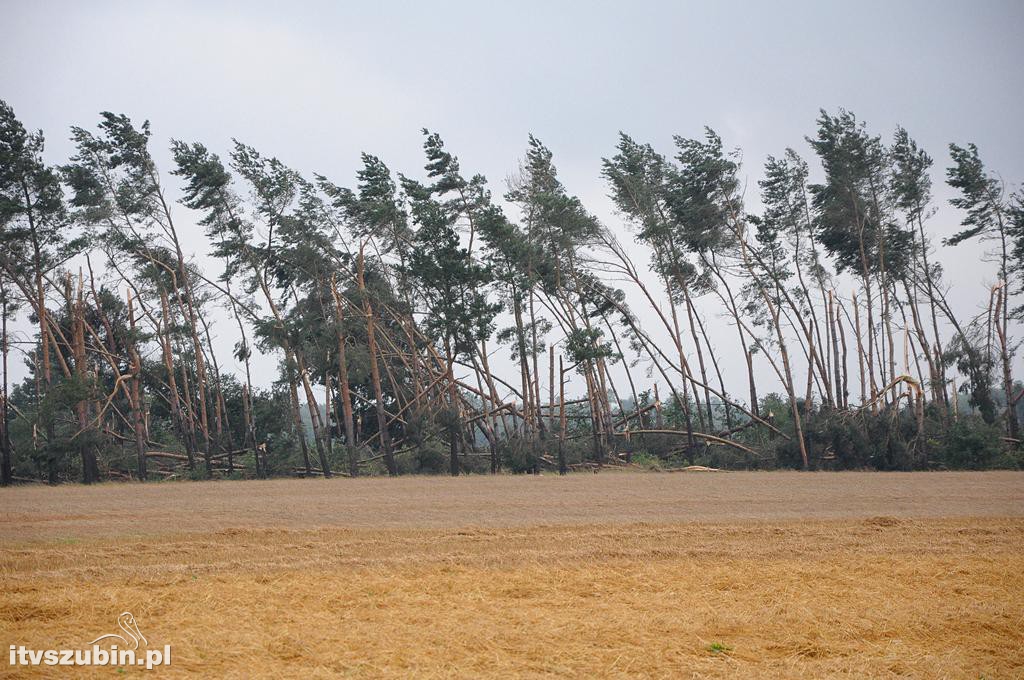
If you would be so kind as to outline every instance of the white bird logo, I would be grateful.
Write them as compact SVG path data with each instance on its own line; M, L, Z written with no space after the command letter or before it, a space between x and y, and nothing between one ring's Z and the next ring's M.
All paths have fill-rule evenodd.
M119 627L127 636L116 633L107 634L99 637L89 643L90 645L107 638L115 638L120 640L133 649L138 649L140 641L148 646L148 641L140 631L137 623L132 613L126 611L120 614L117 618L117 622Z

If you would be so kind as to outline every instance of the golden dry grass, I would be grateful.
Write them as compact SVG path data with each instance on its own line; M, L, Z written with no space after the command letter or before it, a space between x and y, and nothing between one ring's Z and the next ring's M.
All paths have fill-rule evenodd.
M320 490L363 497L364 512L425 502L427 515L387 529L365 528L359 513L347 528L342 517L308 514L299 529L302 499L283 508L277 529L271 512L254 521L230 510L259 503L265 484L105 486L84 491L86 496L122 498L137 511L137 535L127 536L120 522L103 518L102 502L91 519L69 517L90 512L73 499L61 514L59 494L81 489L17 489L19 496L0 494L5 516L0 555L0 642L38 648L77 647L110 628L119 611L132 610L152 645L172 644L174 664L159 675L210 677L839 677L1024 678L1024 521L1020 475L962 476L903 475L900 488L916 488L918 506L906 507L884 477L872 484L854 476L782 475L701 477L710 513L725 513L724 484L742 506L761 494L787 495L801 508L804 478L817 479L847 501L818 500L846 519L787 520L788 506L764 502L760 520L739 517L693 522L669 521L618 521L601 474L564 480L575 512L590 509L592 524L529 510L522 502L532 480L410 480L409 484L313 482L309 507L325 509ZM695 483L678 474L619 479L639 498L645 485L655 499ZM221 508L198 529L161 516L176 500L195 513L219 487ZM986 516L935 518L945 504L963 516L986 495L1003 498ZM493 525L466 526L459 512L492 506ZM63 534L39 527L59 523ZM440 521L448 497L447 527ZM0 673L16 674L3 660Z

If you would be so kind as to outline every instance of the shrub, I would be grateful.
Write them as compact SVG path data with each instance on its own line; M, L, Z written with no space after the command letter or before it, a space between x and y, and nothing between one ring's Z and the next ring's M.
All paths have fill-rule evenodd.
M510 440L499 446L499 453L503 466L515 473L528 473L537 471L541 463L539 455L542 450L542 445L539 441L522 439L517 437Z
M423 444L415 450L412 459L414 472L422 474L441 474L449 471L449 461L450 453L441 442L434 441Z
M999 425L988 425L979 417L961 417L958 422L951 425L940 439L935 461L946 467L954 469L981 469L993 467L995 463L1001 456L1002 443L1000 437L1001 431ZM1006 462L1014 461L1011 456Z
M659 471L663 469L661 460L657 457L645 451L640 451L632 453L632 463L644 469L654 471Z

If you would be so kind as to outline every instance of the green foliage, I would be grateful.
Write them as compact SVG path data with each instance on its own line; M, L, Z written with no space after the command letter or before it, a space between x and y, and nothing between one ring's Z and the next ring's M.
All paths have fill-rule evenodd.
M612 198L619 209L639 227L641 240L658 242L665 237L666 224L667 200L666 176L669 171L664 157L659 154L648 144L641 145L625 134L620 132L617 154L610 159L604 159L602 173L612 188Z
M437 180L433 185L426 186L402 176L403 188L410 202L412 214L417 227L414 239L415 247L409 258L408 273L417 282L420 293L431 312L423 324L424 330L432 337L441 341L450 359L474 354L476 343L489 337L493 331L493 319L501 307L487 300L486 288L493 278L489 268L474 259L468 247L463 247L457 227L459 220L464 218L472 223L489 202L490 198L484 187L484 178L478 175L467 181L461 176L457 159L446 151L439 136L424 130L428 177Z
M955 245L979 235L985 234L996 228L1003 195L1002 184L997 178L989 176L975 144L970 143L965 148L953 143L949 147L953 164L947 171L947 181L950 186L958 190L961 194L950 199L950 203L966 212L962 225L967 228L945 240L948 245Z
M924 150L920 149L904 128L898 127L891 152L894 168L891 181L891 187L897 206L904 211L910 223L923 220L925 208L930 201L932 183L928 172L933 162L931 158Z
M885 269L889 274L899 278L909 263L905 256L911 252L913 236L900 228L887 212L887 203L884 191L889 185L887 152L879 137L870 135L866 130L865 124L848 111L841 109L835 117L822 110L818 122L819 128L816 137L807 139L821 160L826 175L824 183L809 186L816 212L815 224L819 240L833 257L839 273L848 270L863 276Z
M763 455L744 451L730 446L702 444L694 452L687 464L727 470L747 470L770 469L775 466L775 462Z
M645 451L639 451L633 453L631 457L631 463L636 466L649 471L660 471L664 468L662 462L657 456Z
M991 424L996 421L996 407L992 392L993 388L993 357L985 349L985 340L979 327L972 326L965 329L965 335L956 334L947 347L943 359L947 364L954 365L969 378L969 382L961 386L969 395L969 404L978 410L986 423Z
M537 243L554 267L546 272L549 277L554 276L559 268L567 277L582 248L597 242L602 231L599 223L586 209L577 197L569 195L559 179L554 165L552 152L534 136L530 134L522 180L514 184L506 196L507 200L520 206L527 217L526 228L532 243ZM548 277L545 282L548 287L560 284L553 279Z
M852 413L827 409L804 415L803 424L810 465L812 469L853 469L908 470L923 467L924 461L915 446L915 425L912 413L905 410L884 409L876 415L866 410ZM779 440L775 446L775 455L781 467L799 468L802 464L796 441Z
M694 252L701 253L721 247L730 238L726 227L730 214L738 213L741 208L737 194L739 183L737 175L738 163L724 151L721 138L710 128L706 126L704 140L688 139L676 135L678 169L669 179L669 207L680 229L679 238Z
M504 467L515 473L531 473L539 470L540 462L539 456L544 446L539 440L516 437L503 443L499 448L499 453Z
M210 478L204 463L199 462L194 469L186 471L185 476L191 481L200 481Z
M578 369L581 373L584 365L591 365L599 359L613 356L614 352L611 343L602 340L604 333L599 327L577 329L570 332L565 342L565 350L571 362L580 365Z
M432 442L419 447L415 450L413 459L414 465L411 472L423 474L445 474L448 470L448 451L438 442Z
M728 224L728 215L740 208L735 194L737 163L723 150L721 140L713 130L706 128L703 141L675 137L678 164L674 164L655 152L650 145L641 145L622 133L615 157L603 160L603 173L613 189L612 197L619 209L639 228L638 237L654 250L652 267L668 285L668 292L680 303L684 301L684 288L696 293L705 292L712 288L711 273L700 270L688 257L694 254L704 266L713 250L725 248L731 242L732 234Z
M998 426L991 425L978 418L962 417L932 442L936 464L951 469L988 469L1001 463L1000 467L1008 466L1017 467L1016 460L1000 460L1003 449Z
M1010 298L1024 294L1024 192L1019 190L1007 198L1003 180L989 172L980 157L978 148L972 143L964 147L954 144L949 146L953 165L947 169L947 183L959 192L949 202L966 213L961 225L966 228L945 240L946 245L955 245L974 238L998 241L995 250L999 263L999 274L1007 286L1007 310L1017 319L1024 319L1024 306L1011 307Z
M360 239L372 239L380 245L382 255L393 251L397 252L403 265L407 260L412 244L413 235L408 223L408 216L400 203L397 186L387 166L378 157L363 153L362 157L363 167L357 174L358 186L356 191L337 187L322 176L317 176L319 186L332 201L346 219L352 233Z
M804 428L811 468L825 470L894 470L1018 468L1022 463L1021 453L1008 449L1003 445L999 426L986 423L980 416L961 415L957 421L947 424L943 418L949 418L938 408L926 408L922 431L918 431L917 419L909 409L885 408L875 415L866 410L854 413L831 410L820 410L804 416ZM774 460L769 462L779 467L799 469L802 465L796 442L778 437L767 442L765 447L773 452Z
M397 416L388 425L402 472L487 471L492 448L506 469L523 474L552 466L559 443L519 405L545 396L531 394L545 349L557 345L561 358L617 400L623 389L595 371L620 361L647 369L645 388L658 372L675 381L659 411L646 413L640 429L663 428L669 433L595 432L589 402L570 398L564 455L569 464L605 462L604 445L649 470L694 464L731 469L802 466L792 407L800 413L810 466L815 469L908 469L1020 467L1021 452L1000 435L1001 410L1018 392L996 374L1000 328L980 317L960 328L926 268L923 283L918 261L929 252L922 222L930 212L932 160L901 127L888 147L849 112L821 113L811 145L825 172L819 184L808 184L812 171L793 149L768 159L760 186L763 211L758 217L744 213L740 157L709 127L695 139L678 136L668 158L624 135L602 169L616 206L652 253L650 266L664 291L648 289L617 239L561 182L550 149L531 134L520 170L508 180L507 209L495 204L485 177L466 174L437 134L424 131L425 179L395 178L383 160L365 153L352 190L317 174L311 182L282 162L236 140L224 160L200 143L171 142L184 207L197 212L213 256L224 263L218 280L189 259L177 236L153 158L150 125L105 111L94 129L72 127L73 155L59 170L43 163L43 135L27 131L7 104L0 102L0 284L8 320L19 306L38 327L40 286L55 340L16 338L17 351L29 358L29 376L12 391L15 474L58 481L75 477L80 462L94 454L111 477L132 469L135 415L143 412L149 448L194 455L200 464L189 476L206 478L202 455L230 450L249 475L265 458L267 475L290 475L303 464L303 444L319 455L318 465L344 467L349 450L363 459L359 473L383 474L377 407ZM787 336L798 373L815 349L819 361L839 352L831 338L833 273L853 272L865 292L865 336L843 338L843 356L878 338L872 370L886 382L895 349L883 342L895 315L930 302L957 327L949 337L909 337L916 349L943 341L942 369L968 379L958 384L976 415L954 419L931 401L923 419L902 401L836 410L793 397L806 376L793 375L788 395L767 394L757 410L770 426L756 425L721 400L682 390L679 361L694 348L679 328L681 348L657 346L616 285L619 279L639 284L666 327L705 323L695 299L714 293L751 352L778 352ZM1000 274L1014 296L1024 283L1024 193L1008 194L974 147L953 145L948 179L967 228L947 241L1001 237L1007 250ZM228 305L240 331L233 356L246 366L245 384L215 361L210 304ZM492 387L481 367L501 308L512 318L496 335L523 377ZM83 316L76 317L68 261L86 247L108 257L108 266L83 279ZM280 372L276 386L250 395L250 336L258 349L278 353ZM465 372L475 368L482 392L498 391L503 413L495 442L470 429L488 418ZM318 398L329 388L333 412L320 408L325 430L314 440L306 403ZM349 387L356 433L343 432L339 393ZM136 350L141 356L141 410L129 392ZM370 382L371 357L381 367L381 396ZM198 422L204 409L218 435L203 436ZM378 353L370 357L368 321L377 327ZM86 321L84 358L77 347L78 319ZM811 300L805 276L818 283L823 301ZM845 301L834 312L853 333ZM135 318L130 318L121 291L130 288ZM820 372L805 383L822 393ZM715 436L732 438L737 447L713 443ZM1008 338L1007 365L1019 343ZM173 357L173 375L163 362L165 350ZM447 368L463 383L444 381Z
M284 389L276 389L272 391L258 391L254 393L252 401L253 421L256 427L256 440L266 447L267 475L289 474L291 466L299 464L299 446L297 436L292 427L290 398Z
M44 138L41 132L29 133L6 102L0 99L0 257L0 261L8 271L20 271L28 267L31 274L40 277L73 255L85 244L80 240L67 239L70 219L64 200L58 172L43 161Z
M1019 189L1012 197L1008 207L1009 219L1008 233L1010 240L1013 271L1015 275L1013 287L1009 294L1019 296L1024 294L1024 189ZM1011 310L1013 317L1019 321L1024 319L1024 303Z
M201 143L187 144L179 140L172 140L171 148L176 167L171 173L185 180L182 203L192 209L206 213L199 221L213 241L213 255L223 258L229 263L226 277L237 273L240 254L244 253L253 228L251 224L242 218L240 201L231 189L231 176L217 155L212 153Z

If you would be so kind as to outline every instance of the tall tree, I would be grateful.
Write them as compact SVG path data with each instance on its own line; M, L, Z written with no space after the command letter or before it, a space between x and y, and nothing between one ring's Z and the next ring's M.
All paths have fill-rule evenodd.
M20 291L35 313L39 329L41 365L35 368L41 372L43 395L53 386L52 357L57 356L66 376L71 373L63 361L51 323L46 296L46 280L55 269L65 262L84 244L68 238L69 217L64 199L58 172L43 161L44 138L42 132L30 133L17 118L11 106L0 99L0 242L3 246L2 254L3 278ZM97 481L95 460L90 449L82 461L84 479L87 483ZM57 482L56 454L52 432L48 432L49 482ZM9 461L9 448L5 443L3 449L5 460ZM8 339L5 334L2 340L6 350ZM9 462L4 462L0 467L9 470ZM5 473L4 478L9 483L9 474ZM9 407L5 397L4 408Z
M1014 259L1013 231L1014 223L1008 213L1011 209L1008 204L1002 182L987 171L976 146L972 143L965 147L949 144L953 164L947 171L947 183L959 191L959 195L949 200L952 205L967 212L961 225L966 228L946 240L947 245L956 245L977 238L995 243L995 256L998 268L998 280L995 291L996 301L992 322L996 331L1006 404L1005 415L1008 435L1015 440L1019 437L1019 425L1014 404L1014 386L1011 367L1014 348L1009 328L1011 295L1020 290L1019 286L1015 289L1010 277L1020 278L1024 273Z
M459 452L462 439L460 399L454 373L457 358L472 356L480 342L491 335L498 306L487 299L486 288L493 278L489 269L471 256L470 246L462 246L458 228L460 220L465 219L470 225L469 244L473 241L475 229L468 213L489 202L484 178L478 175L467 181L460 176L458 160L445 150L440 137L425 130L424 149L427 157L426 174L435 181L429 186L403 176L402 187L410 203L412 217L417 227L408 267L422 298L431 312L423 324L424 331L442 347L446 364L449 406L448 421L450 454L449 467L451 475L459 474Z

